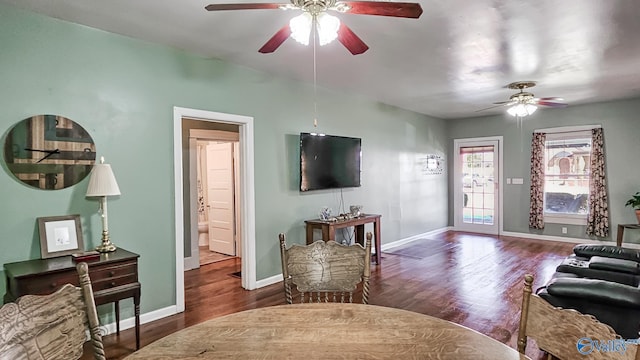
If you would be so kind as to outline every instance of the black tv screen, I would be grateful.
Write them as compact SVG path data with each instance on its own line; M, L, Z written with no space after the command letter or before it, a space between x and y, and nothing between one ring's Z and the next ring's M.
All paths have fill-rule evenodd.
M361 142L360 138L345 137L311 133L300 133L300 191L353 187L360 187Z

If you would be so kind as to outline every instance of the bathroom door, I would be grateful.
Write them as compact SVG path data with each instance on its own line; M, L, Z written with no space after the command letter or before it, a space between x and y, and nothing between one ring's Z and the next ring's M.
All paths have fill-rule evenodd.
M207 147L207 174L209 221L209 250L235 256L235 225L233 159L233 153L232 149L233 143L229 142L216 143L211 141Z

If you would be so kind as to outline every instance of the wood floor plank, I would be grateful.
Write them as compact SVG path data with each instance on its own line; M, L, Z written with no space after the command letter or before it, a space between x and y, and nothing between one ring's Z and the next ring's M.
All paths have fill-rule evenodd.
M512 237L502 237L452 231L414 241L383 253L382 266L372 265L370 304L400 308L437 317L466 326L515 348L524 275L528 273L535 275L534 289L547 282L562 259L571 253L574 244ZM285 304L282 283L275 284L252 291L242 290L240 279L230 275L240 270L240 259L235 258L202 266L198 269L185 272L185 312L141 326L141 347L171 333L211 318L249 309ZM114 360L123 358L135 350L135 336L132 328L121 332L120 336L109 335L104 338L107 357ZM535 360L542 356L534 346L529 346L526 353Z

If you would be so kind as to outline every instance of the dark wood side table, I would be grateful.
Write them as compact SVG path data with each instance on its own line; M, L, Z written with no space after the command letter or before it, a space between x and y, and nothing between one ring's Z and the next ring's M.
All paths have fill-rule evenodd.
M345 220L327 221L319 219L309 220L305 220L306 228L306 240L307 244L311 244L313 241L313 233L315 229L320 229L322 232L322 238L324 241L335 240L335 230L337 229L354 226L355 227L356 241L360 244L364 246L364 225L368 223L373 223L374 230L373 232L375 253L375 257L376 264L380 264L381 254L380 223L381 215L371 214L364 214L359 217Z
M140 347L139 333L140 323L140 302L141 286L138 280L138 261L139 255L122 249L118 249L114 252L101 254L100 259L87 261L96 305L115 303L116 329L119 335L120 323L119 301L128 298L133 298L135 317L136 349ZM11 302L24 295L30 294L37 295L44 295L52 293L68 282L79 287L79 278L75 268L76 264L69 255L50 259L36 259L4 264L4 269L6 277L6 292L4 296L4 303Z
M640 229L640 224L618 224L617 234L617 238L616 243L619 248L622 244L623 240L624 230L625 228L632 229Z

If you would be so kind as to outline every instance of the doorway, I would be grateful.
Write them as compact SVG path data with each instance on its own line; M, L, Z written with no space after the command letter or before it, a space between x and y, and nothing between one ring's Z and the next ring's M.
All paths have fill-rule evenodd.
M191 205L191 256L185 258L185 271L191 269L214 262L241 256L241 250L240 235L242 231L242 224L240 218L241 195L239 183L239 170L241 166L239 158L239 132L234 132L214 130L190 129L189 134L190 173Z
M174 107L174 144L175 218L176 260L175 264L176 276L176 311L181 312L185 311L184 284L185 254L191 255L192 238L189 234L194 230L189 220L191 212L190 199L191 190L185 191L185 180L191 179L188 150L189 136L182 123L189 120L237 125L238 129L238 186L240 195L238 219L242 226L242 230L239 235L243 258L241 266L241 281L243 289L252 290L256 288L255 231L254 166L254 151L253 118L244 116L193 109ZM185 226L189 230L185 236Z
M502 188L501 184L502 152L502 137L490 137L486 138L462 139L454 139L454 179L453 183L454 193L454 225L456 230L499 235L502 231Z

